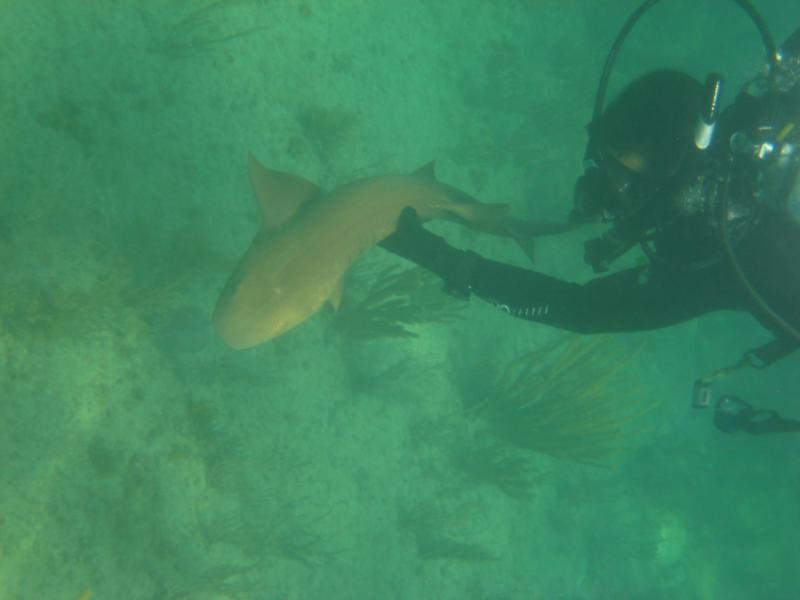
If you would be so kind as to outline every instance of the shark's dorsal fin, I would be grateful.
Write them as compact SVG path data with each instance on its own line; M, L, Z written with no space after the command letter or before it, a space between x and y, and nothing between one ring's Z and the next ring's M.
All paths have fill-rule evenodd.
M414 175L415 175L431 179L432 180L436 180L435 167L435 160L432 160L414 171Z
M251 153L250 158L250 172L251 180L261 212L264 231L268 231L279 227L291 220L305 203L320 194L320 189L313 183L298 176L268 169L259 163Z

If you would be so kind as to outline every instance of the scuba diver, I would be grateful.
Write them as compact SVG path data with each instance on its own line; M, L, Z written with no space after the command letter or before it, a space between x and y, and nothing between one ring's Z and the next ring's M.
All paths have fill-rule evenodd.
M659 0L646 0L625 23L609 53L597 93L585 157L585 172L577 181L570 220L575 224L610 223L607 233L584 244L584 260L597 273L604 273L615 260L639 244L649 263L598 277L579 285L451 247L444 239L423 228L413 208L402 211L396 232L380 243L386 249L439 275L447 292L467 300L472 293L516 317L579 333L631 332L667 327L716 310L748 311L774 334L774 341L745 353L740 362L695 381L693 404L697 407L711 406L711 383L732 371L746 366L764 368L800 348L800 28L778 49L761 17L747 0L734 0L757 26L769 59L765 74L749 83L726 110L720 111L722 77L711 73L704 85L684 73L665 69L648 72L630 83L615 100L604 106L606 88L617 54L634 24ZM715 405L715 423L721 431L757 434L800 430L800 422L784 419L772 411L758 411L735 396L724 396Z

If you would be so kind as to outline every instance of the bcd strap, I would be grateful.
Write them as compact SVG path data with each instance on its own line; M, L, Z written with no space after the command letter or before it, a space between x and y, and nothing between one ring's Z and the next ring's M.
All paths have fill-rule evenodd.
M771 341L757 348L746 351L738 362L732 365L718 369L694 381L692 401L692 406L696 408L708 408L711 403L711 387L713 383L729 375L734 372L748 367L761 370L766 368L800 348L797 341L783 337L777 337Z
M748 351L744 353L743 358L752 367L760 370L766 368L800 348L800 344L795 340L784 337L776 337L772 341L757 348Z

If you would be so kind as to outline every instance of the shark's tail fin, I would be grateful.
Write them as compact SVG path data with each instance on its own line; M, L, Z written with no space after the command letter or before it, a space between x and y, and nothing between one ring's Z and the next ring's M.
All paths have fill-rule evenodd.
M516 219L508 218L503 222L506 229L507 235L513 239L528 258L532 264L535 262L535 242L538 237L553 235L567 232L576 228L575 223L565 222L546 222L524 221Z
M458 202L446 207L445 212L446 218L463 224L477 231L498 235L508 235L504 225L510 208L509 204L485 204L474 202Z
M535 241L537 237L559 234L575 229L577 225L567 222L548 222L524 221L509 217L508 213L510 208L508 204L483 204L471 203L460 203L449 206L446 212L450 219L464 224L474 230L513 239L528 258L533 264L535 252Z
M467 203L460 203L448 208L447 213L450 219L461 223L476 231L512 238L532 263L534 262L534 249L535 241L533 236L517 221L508 217L509 205L505 204L482 204L471 202Z

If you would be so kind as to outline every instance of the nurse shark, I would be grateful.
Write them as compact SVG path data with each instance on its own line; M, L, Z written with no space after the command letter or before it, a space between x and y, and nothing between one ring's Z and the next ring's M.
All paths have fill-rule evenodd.
M261 211L261 227L222 291L215 307L213 321L217 332L234 349L247 349L277 337L305 321L328 302L337 308L340 302L343 278L348 269L366 249L376 244L394 232L403 208L412 207L422 220L447 219L483 232L514 237L536 233L552 233L551 227L532 228L508 217L508 204L481 204L464 192L436 180L432 162L412 174L374 176L352 182L326 193L313 183L299 176L268 169L250 156L250 176Z

